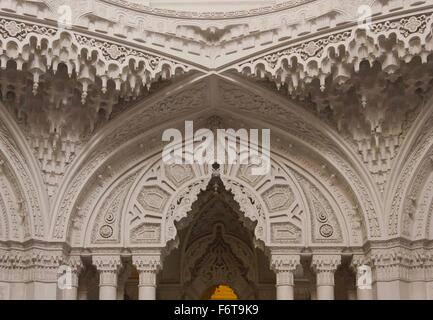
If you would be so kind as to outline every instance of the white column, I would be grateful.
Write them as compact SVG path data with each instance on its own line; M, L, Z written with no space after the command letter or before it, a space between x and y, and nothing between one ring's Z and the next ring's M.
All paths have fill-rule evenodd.
M271 268L275 271L276 275L276 294L277 300L294 300L294 272L296 268L300 263L300 255L293 255L273 254L271 258Z
M319 300L334 300L334 274L341 262L341 255L313 255L312 262L312 267L316 274L317 298Z
M118 273L120 269L121 265L121 261L120 256L114 256L116 255L108 256L93 256L92 259L93 264L95 265L99 273L99 300L116 300L117 296Z
M160 255L157 254L151 255L142 254L144 255L134 255L132 259L134 265L139 273L139 300L156 300L156 276L161 267L161 262Z
M77 300L78 296L78 290L79 276L83 268L83 265L80 256L71 256L67 265L69 269L67 274L65 275L66 279L66 283L63 283L64 287L59 289L62 289L63 300Z
M373 283L372 275L372 271L369 265L369 260L363 255L354 255L352 259L351 266L352 271L356 274L356 294L357 300L373 300L373 294L372 281Z

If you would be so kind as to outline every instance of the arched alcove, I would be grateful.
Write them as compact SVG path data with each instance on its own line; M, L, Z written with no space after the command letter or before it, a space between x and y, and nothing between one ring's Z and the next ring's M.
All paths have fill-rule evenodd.
M246 300L251 299L266 298L266 292L263 292L263 287L272 286L275 281L275 277L270 269L270 262L263 251L264 247L258 248L259 244L254 237L254 230L257 223L245 217L231 192L226 189L217 171L218 165L215 165L214 173L206 188L200 192L192 206L188 216L175 223L177 230L177 248L173 249L164 259L164 266L159 276L159 297L163 299L175 296L181 299L201 299L209 293L210 288L216 288L223 286L233 289L239 299ZM174 280L178 283L178 287L173 287Z

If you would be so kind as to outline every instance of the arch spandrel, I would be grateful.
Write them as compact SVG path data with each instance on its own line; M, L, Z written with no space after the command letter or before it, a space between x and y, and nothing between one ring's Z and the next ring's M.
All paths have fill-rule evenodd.
M45 187L39 172L39 168L20 130L7 112L6 107L0 102L0 171L2 181L0 190L2 201L1 212L8 215L4 220L5 223L2 236L6 240L22 241L34 238L42 240L46 238L47 234L48 210L49 205Z
M431 244L433 240L433 124L431 90L433 79L433 0L362 0L340 1L316 0L266 0L271 6L242 9L228 6L222 11L171 11L134 1L114 0L92 1L12 0L1 1L0 18L0 115L0 264L5 276L0 278L0 296L17 295L19 285L27 287L20 296L55 295L54 290L38 290L38 286L55 286L51 271L63 262L72 264L76 272L91 259L98 269L109 268L119 271L119 287L127 278L119 266L123 263L136 264L143 284L155 285L161 252L168 253L194 225L200 209L211 210L203 204L217 192L228 209L255 242L272 256L272 276L265 281L291 286L295 264L312 263L318 290L325 281L322 271L335 271L339 263L346 268L352 255L352 266L371 264L377 297L432 297L428 283L432 281ZM161 159L163 129L183 127L184 120L193 120L201 128L208 128L210 117L223 119L215 125L220 128L264 128L272 130L271 173L266 176L251 176L249 166L221 166L216 173L211 166L189 165L164 166ZM179 250L173 250L172 263L160 290L175 271ZM368 17L359 17L364 8Z
M89 218L86 239L86 247L103 247L109 244L117 246L132 247L154 247L163 248L169 243L176 246L177 225L189 223L189 215L200 193L206 189L212 177L212 167L195 165L165 165L157 155L138 173L118 184L94 209L93 218ZM300 185L305 183L305 178L299 178L300 174L290 173L280 164L273 160L271 174L253 179L248 173L248 166L222 166L220 176L226 191L232 194L246 223L254 226L255 239L265 247L275 247L333 246L362 245L360 238L351 238L352 227L350 219L342 216L342 212L331 195L326 193L320 184L308 182L307 188ZM113 225L108 222L113 209L117 213L115 221L121 221L121 227L116 227L121 236L111 238Z
M105 138L100 142L101 135L97 135L94 142L86 153L88 157L82 156L70 172L55 203L59 216L53 217L52 226L55 233L55 238L62 238L66 233L59 228L65 227L65 222L70 220L69 215L74 216L78 214L76 208L85 208L85 214L89 215L90 206L79 203L85 201L97 201L101 195L89 198L93 188L91 182L98 184L120 177L120 173L137 164L143 165L148 153L159 154L163 144L154 141L161 139L161 124L151 130L151 136L145 133L142 115L149 113L135 109L121 116L121 121L115 124L108 125L103 131ZM310 125L314 119L306 116L304 112L298 112L297 106L293 106L293 110L284 108L290 115L284 117L291 134L286 132L279 126L265 122L251 120L252 113L243 113L242 123L248 122L247 126L255 127L271 126L275 140L271 143L277 153L289 154L288 158L297 158L298 166L314 170L309 160L315 162L314 166L325 166L329 175L336 175L341 183L351 190L354 204L362 215L367 212L364 224L370 237L380 237L381 223L380 208L375 208L375 200L370 199L369 188L365 185L364 172L358 172L358 166L347 160L345 156L345 147L331 135L326 138L323 132L330 133L327 128L317 128L310 132ZM196 112L202 97L193 100L193 108L189 108L190 116L186 114L171 122L172 126L182 128L184 124L183 119L190 120L201 118L206 114L206 110ZM212 82L205 84L199 81L192 84L191 94L204 92L203 87L209 90ZM231 125L238 122L238 115L221 109L217 112L221 117L231 119ZM155 100L156 105L149 105L150 109L158 109L160 105L172 104L173 96L168 99ZM181 175L173 178L175 184L180 185L184 183ZM186 92L179 95L179 99L188 101ZM292 154L291 145L296 145L295 149L299 154ZM243 103L244 90L240 90L241 98L237 99ZM321 169L315 169L314 175L321 175ZM301 139L304 138L312 139L311 145ZM278 105L283 102L274 101L270 106ZM144 144L144 140L153 142ZM121 167L117 161L122 161ZM352 178L355 184L351 185ZM253 182L245 181L253 184L258 182ZM342 211L352 210L346 208ZM376 220L376 225L371 224ZM318 155L312 158L312 154Z

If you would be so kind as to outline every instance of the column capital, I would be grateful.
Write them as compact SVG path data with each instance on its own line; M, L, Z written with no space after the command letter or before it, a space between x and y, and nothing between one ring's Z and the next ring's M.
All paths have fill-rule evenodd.
M277 254L273 254L271 257L271 269L278 273L278 272L293 271L297 268L296 267L300 264L300 255L291 255Z
M162 264L160 255L133 255L132 260L133 265L135 266L138 271L155 272L160 271L158 270L162 268Z
M139 286L154 287L156 286L156 276L157 272L161 269L162 265L161 260L161 256L156 254L148 255L144 254L142 255L134 255L132 258L133 265L136 267L139 273Z
M92 256L92 262L95 266L98 271L101 272L112 272L117 274L119 271L122 265L120 255L94 255L96 256Z
M320 254L318 255L313 255L312 259L312 263L311 265L316 274L316 281L318 286L334 286L334 274L338 267L341 263L341 255L332 255Z
M311 265L313 269L317 272L335 272L338 267L341 263L341 255L333 255L320 254L316 255L313 255Z
M59 270L63 275L64 270L65 271L69 272L71 277L70 279L71 283L72 286L77 288L79 284L79 276L82 271L84 268L84 264L83 264L80 256L70 256L65 259L63 264L62 265ZM66 267L66 270L63 268ZM60 277L58 280L59 281Z
M371 267L371 261L369 257L365 255L361 254L360 254L353 255L349 268L356 274L357 274L359 267L365 265Z
M276 275L276 282L277 286L294 286L294 276L293 272L297 269L296 268L300 263L300 256L298 255L272 254L271 259L271 269L275 271Z

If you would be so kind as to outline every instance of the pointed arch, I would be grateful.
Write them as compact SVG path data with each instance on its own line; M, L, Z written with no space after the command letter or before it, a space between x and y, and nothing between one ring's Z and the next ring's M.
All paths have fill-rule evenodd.
M20 236L18 231L11 239L23 241L26 238L45 239L46 235L49 218L49 202L44 183L40 172L40 168L30 149L22 132L2 102L0 102L0 152L3 163L3 173L9 172L10 178L8 183L4 184L2 188L7 188L6 184L11 187L9 201L16 202L10 205L8 215L10 228L17 230L22 223L27 230ZM14 227L10 224L16 219L16 226Z

